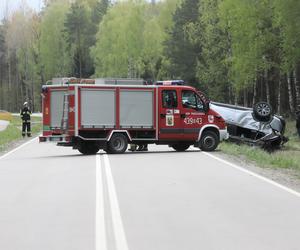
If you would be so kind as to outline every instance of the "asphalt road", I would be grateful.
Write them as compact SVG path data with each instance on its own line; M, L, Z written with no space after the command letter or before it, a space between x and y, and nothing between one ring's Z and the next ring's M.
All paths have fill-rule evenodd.
M194 150L178 154L165 146L152 146L147 153L127 153L123 155L107 155L101 152L96 156L83 156L71 149L58 147L52 144L40 144L34 140L0 159L0 249L7 250L161 250L285 250L300 249L300 195L273 182L216 158L214 153L209 154Z

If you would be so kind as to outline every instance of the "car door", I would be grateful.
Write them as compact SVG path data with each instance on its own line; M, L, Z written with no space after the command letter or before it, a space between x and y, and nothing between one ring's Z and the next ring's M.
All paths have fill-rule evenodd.
M184 90L184 88L181 92L181 119L183 130L183 137L185 140L189 140L196 141L198 138L200 130L205 123L207 122L206 119L206 115L204 109L204 105L201 99L197 93L195 91L191 90Z
M178 104L179 106L178 99L178 90L175 88L161 88L159 92L159 100L160 105L159 110L159 140L180 140L183 133L183 131Z

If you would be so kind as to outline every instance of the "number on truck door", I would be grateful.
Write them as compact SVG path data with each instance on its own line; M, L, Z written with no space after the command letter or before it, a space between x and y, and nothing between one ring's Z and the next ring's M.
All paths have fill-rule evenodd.
M201 128L206 122L206 116L204 111L204 107L203 103L198 95L198 94L191 90L183 90L182 93L181 97L182 101L182 111L184 115L182 117L182 126L184 129L183 138L187 140L190 140L194 141L198 139L199 133Z

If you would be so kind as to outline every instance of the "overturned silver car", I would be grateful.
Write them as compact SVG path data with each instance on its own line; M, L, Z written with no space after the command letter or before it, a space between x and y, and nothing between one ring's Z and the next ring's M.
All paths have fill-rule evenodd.
M247 143L247 144L260 146L267 150L273 150L279 148L289 140L284 136L285 128L285 123L284 119L280 116L272 114L272 108L268 103L264 102L260 102L256 104L253 108L247 108L239 106L232 105L214 102L210 102L210 107L221 115L226 121L231 141Z

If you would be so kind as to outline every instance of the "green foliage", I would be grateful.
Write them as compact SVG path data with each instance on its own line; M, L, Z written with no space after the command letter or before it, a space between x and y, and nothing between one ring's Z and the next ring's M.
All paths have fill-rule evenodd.
M96 41L96 34L98 30L98 26L106 12L109 5L109 0L101 0L99 1L76 1L72 3L69 11L67 14L65 23L66 39L69 46L71 57L73 58L72 73L73 76L81 78L87 78L94 74L94 68L93 61L90 55L90 48L95 45Z
M67 42L65 38L64 25L66 18L68 12L70 7L68 3L57 1L55 1L46 8L42 19L41 26L40 49L41 65L45 80L46 79L51 79L54 77L59 77L68 76L71 71L71 67L72 63L69 51Z
M92 54L94 58L97 76L106 77L127 77L125 76L134 77L140 75L139 61L143 46L143 37L142 35L145 22L144 15L145 4L141 1L134 2L130 1L128 2L122 2L118 3L108 11L107 15L104 16L103 21L100 25L98 34L97 35L97 42L95 46L92 50Z
M159 73L163 59L162 53L163 51L163 41L167 38L166 31L171 24L167 18L170 19L172 11L174 11L177 1L166 1L155 5L149 4L142 0L130 1L119 2L114 5L103 18L103 22L100 25L96 45L92 48L91 53L95 62L96 72L96 76L107 77L141 77L155 79ZM169 13L166 19L161 15Z
M213 100L227 102L249 102L267 99L280 106L282 110L291 109L300 93L300 85L292 78L287 85L287 76L296 71L296 78L300 79L300 2L296 0L251 0L247 1L233 0L163 0L159 1L135 0L114 1L111 5L109 0L45 0L45 7L39 14L27 8L14 11L11 16L0 24L0 109L17 110L23 99L30 100L38 107L40 102L39 84L54 77L140 77L146 79L159 79L182 78L191 84L207 92ZM276 98L281 92L281 99ZM238 96L243 92L243 97Z
M176 10L173 16L173 22L174 24L170 32L169 36L165 43L165 54L168 59L170 63L168 71L172 78L177 78L185 80L191 84L195 84L197 82L195 78L196 73L195 70L196 70L197 58L201 50L201 46L197 43L192 42L189 37L189 32L190 26L196 23L198 19L198 8L199 0L185 0Z
M197 75L200 80L200 87L206 90L211 98L215 100L228 102L229 98L227 93L231 85L229 75L231 63L231 44L230 42L231 38L226 26L224 28L220 17L219 8L220 0L202 0L199 9L199 19L197 24L194 28L194 32L192 37L196 37L195 42L200 44L202 51L198 61L197 70Z
M273 3L275 13L274 18L274 24L280 31L280 39L282 50L282 62L283 60L282 68L285 72L292 71L294 67L300 60L300 13L300 1L296 0L274 0Z
M231 77L237 89L241 89L254 81L258 73L271 69L271 67L277 66L272 53L278 49L278 34L273 25L272 21L274 13L272 7L272 0L262 1L253 1L224 0L220 6L220 13L224 27L226 27L230 33L232 53L232 60Z

